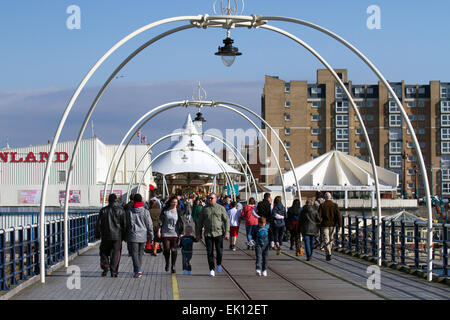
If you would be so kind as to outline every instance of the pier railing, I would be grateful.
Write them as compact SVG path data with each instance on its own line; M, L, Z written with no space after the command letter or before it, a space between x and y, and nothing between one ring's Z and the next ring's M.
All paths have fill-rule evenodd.
M427 253L426 248L427 222L417 221L394 220L387 218L383 218L381 225L381 249L382 261L389 264L393 263L400 266L404 266L410 269L420 271L426 271ZM359 255L376 258L378 246L377 235L377 217L369 216L342 215L342 221L341 226L335 234L335 239L334 246ZM448 256L449 238L450 224L434 223L432 254L433 260L433 272L440 276L449 277Z
M29 224L29 225L4 229L0 229L0 292L9 290L13 287L39 274L39 247L38 224ZM87 247L89 243L95 242L95 227L98 217L98 213L77 216L69 218L69 254L77 253L80 249ZM64 260L64 236L63 219L47 221L45 225L45 254L46 268L47 268Z

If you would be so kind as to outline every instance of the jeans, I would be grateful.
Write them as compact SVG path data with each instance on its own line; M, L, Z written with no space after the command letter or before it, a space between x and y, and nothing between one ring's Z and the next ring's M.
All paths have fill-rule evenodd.
M268 243L264 245L259 245L258 243L255 247L256 259L256 270L260 270L263 271L267 270L268 260L269 247L269 243Z
M273 225L273 241L281 246L282 245L284 230L284 226L277 226Z
M143 271L141 270L142 262L142 257L144 254L144 250L146 243L130 242L131 254L133 264L133 268L134 272Z
M192 268L190 262L192 258L193 253L192 252L188 252L182 251L182 258L183 270L192 271Z
M314 244L315 240L315 236L313 235L308 235L304 234L303 236L305 244L305 249L307 258L309 258L312 256L313 252Z
M249 225L251 226L246 226L246 230L247 242L248 244L252 239L252 233L256 226L257 225Z
M217 265L221 265L222 260L223 248L223 236L219 236L217 237L205 237L205 241L207 252L207 257L210 271L211 270L215 270L214 258L214 254L213 252L215 246L216 252L216 259Z
M321 230L321 232L323 236L324 245L326 253L327 256L331 256L332 245L333 243L333 239L335 228L336 227L322 227Z
M118 274L118 270L121 256L122 242L121 240L102 240L100 246L100 262L101 268L105 271L110 270L112 274Z

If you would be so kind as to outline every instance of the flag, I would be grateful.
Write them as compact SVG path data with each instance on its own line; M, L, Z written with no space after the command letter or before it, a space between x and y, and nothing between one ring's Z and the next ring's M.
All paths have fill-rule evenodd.
M137 133L137 137L140 137L141 136L141 132L140 129Z
M143 138L143 143L146 143L147 142L147 138L145 135Z

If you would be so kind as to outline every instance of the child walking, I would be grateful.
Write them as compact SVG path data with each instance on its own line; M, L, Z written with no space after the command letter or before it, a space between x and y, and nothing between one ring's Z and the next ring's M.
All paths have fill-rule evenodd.
M186 275L191 275L192 268L190 262L192 258L193 250L193 242L197 242L196 238L192 236L192 234L193 228L190 226L186 226L185 231L185 233L183 237L181 237L180 244L182 254L183 274Z
M266 222L266 218L260 217L258 220L258 225L253 230L252 238L251 242L254 242L256 257L256 274L260 276L267 276L268 257L269 249L269 226Z
M236 242L238 235L239 231L240 219L240 211L238 211L236 207L237 203L233 200L230 204L230 208L227 212L230 222L230 250L236 251Z

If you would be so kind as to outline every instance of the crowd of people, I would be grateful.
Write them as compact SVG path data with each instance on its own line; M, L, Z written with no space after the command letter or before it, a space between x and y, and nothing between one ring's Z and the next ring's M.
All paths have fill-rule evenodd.
M290 250L295 250L296 256L303 256L302 241L307 261L311 260L314 249L319 247L326 252L326 261L331 260L332 241L336 227L341 227L341 216L337 205L328 192L323 195L318 191L315 199L308 199L302 208L298 199L294 200L290 208L286 209L280 196L276 196L272 202L271 193L265 193L262 201L257 203L252 196L244 206L237 195L234 201L229 195L217 196L214 192L205 197L188 195L167 196L165 200L153 195L148 202L144 202L141 194L131 194L129 203L119 205L116 195L111 194L108 199L108 205L101 209L96 227L96 238L101 239L100 250L100 262L103 277L110 272L112 277L117 277L118 273L123 241L127 243L128 253L132 260L134 277L141 278L143 257L145 252L157 257L161 250L165 260L165 271L176 273L175 267L179 248L181 249L183 274L188 275L192 273L191 261L194 249L194 243L203 239L206 249L210 276L222 272L223 240L229 240L229 250L235 251L241 223L245 224L247 250L254 250L256 258L256 275L267 276L269 250L276 250L276 254L280 256L283 243L289 235Z

